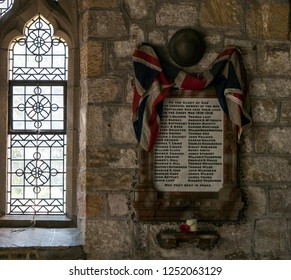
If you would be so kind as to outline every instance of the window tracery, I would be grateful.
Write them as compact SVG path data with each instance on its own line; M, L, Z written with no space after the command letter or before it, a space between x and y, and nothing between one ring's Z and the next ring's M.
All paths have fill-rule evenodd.
M9 107L8 164L8 183L7 202L8 214L65 214L66 208L66 107L67 53L67 44L61 39L53 36L54 32L51 24L39 15L27 23L23 37L15 38L11 44L9 57L10 67Z

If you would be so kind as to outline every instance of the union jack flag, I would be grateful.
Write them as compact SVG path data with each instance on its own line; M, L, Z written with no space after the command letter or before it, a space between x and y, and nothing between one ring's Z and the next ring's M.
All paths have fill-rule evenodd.
M133 124L136 137L142 148L147 151L151 151L157 140L159 132L159 124L162 116L163 104L163 100L171 94L171 89L175 88L187 90L200 90L212 85L216 91L217 97L224 112L238 128L238 138L239 140L243 129L250 126L252 122L250 114L250 104L247 92L245 72L240 51L235 47L228 47L219 53L208 69L201 73L190 74L178 68L172 64L158 57L154 47L148 44L143 44L133 53L133 59L135 78L135 84L133 102Z

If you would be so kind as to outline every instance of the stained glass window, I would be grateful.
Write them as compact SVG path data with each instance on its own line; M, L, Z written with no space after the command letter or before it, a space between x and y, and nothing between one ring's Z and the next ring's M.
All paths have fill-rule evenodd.
M40 15L27 23L24 32L24 36L13 40L9 50L9 71L10 75L9 98L8 168L8 195L7 204L8 214L64 214L66 202L66 91L67 69L67 44L60 38L54 37L53 26Z
M14 0L0 0L0 17L5 13L12 7Z

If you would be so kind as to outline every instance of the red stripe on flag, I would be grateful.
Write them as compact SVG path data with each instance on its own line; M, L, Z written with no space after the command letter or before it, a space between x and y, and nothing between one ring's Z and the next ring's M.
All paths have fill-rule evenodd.
M200 80L194 77L189 76L191 75L186 75L181 85L181 88L188 90L200 90L205 88L206 84L206 80Z
M139 94L137 89L136 88L135 86L133 97L133 99L132 110L134 114L138 109L141 97Z
M220 53L218 55L215 60L216 60L217 60L222 57L227 55L228 56L229 56L237 50L234 48L228 48L224 50ZM215 64L215 61L214 62L213 64Z
M133 55L133 57L138 57L136 58L142 59L148 63L149 63L161 68L161 65L159 60L153 56L149 54L144 52L145 51L136 50Z

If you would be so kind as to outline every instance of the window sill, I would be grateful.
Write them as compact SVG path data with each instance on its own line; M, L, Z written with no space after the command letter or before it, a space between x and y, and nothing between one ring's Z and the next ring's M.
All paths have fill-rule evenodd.
M19 227L30 227L33 225L34 227L51 228L63 228L74 227L75 223L73 219L71 219L64 215L57 216L57 215L53 216L43 215L38 215L34 217L31 215L6 215L0 217L0 228Z
M79 229L75 228L18 228L0 228L0 248L23 248L32 247L36 248L45 247L69 247L78 246L82 245L82 241L81 236Z

